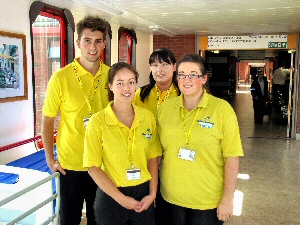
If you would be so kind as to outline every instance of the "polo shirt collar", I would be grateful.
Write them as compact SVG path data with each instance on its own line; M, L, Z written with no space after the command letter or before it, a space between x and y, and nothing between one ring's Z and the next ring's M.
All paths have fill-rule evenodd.
M209 95L205 89L204 88L204 92L202 97L200 101L197 106L197 108L206 108L208 104L209 100ZM183 100L183 96L185 95L181 94L178 99L176 105L180 108L184 108Z
M77 71L77 75L80 77L81 76L87 75L89 72L83 68L81 64L78 62L79 58L75 58L74 61Z
M111 101L105 109L105 121L107 125L121 125L123 124L119 121L114 112L112 109L112 107L113 101ZM145 115L144 114L140 114L137 109L137 106L133 105L135 104L132 104L134 108L135 116L133 123L131 128L134 129L145 119Z
M172 83L170 87L170 92L173 93L171 92L176 92L176 90L174 84ZM156 85L158 84L155 84L155 88L151 89L154 90L156 92L157 89L159 89L161 93L162 92L167 92L165 91L161 91L158 86Z
M94 77L90 72L89 72L78 62L79 58L80 57L76 58L75 57L74 61L77 71L79 77L82 76L90 74L90 75ZM95 77L99 76L101 72L101 71L99 68Z

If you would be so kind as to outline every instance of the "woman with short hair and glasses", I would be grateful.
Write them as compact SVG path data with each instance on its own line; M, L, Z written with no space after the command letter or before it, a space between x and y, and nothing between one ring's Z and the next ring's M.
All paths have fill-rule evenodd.
M167 203L169 224L176 225L219 225L233 216L233 200L239 166L239 158L243 153L237 118L233 109L226 101L208 94L205 88L207 81L206 63L203 58L195 54L186 54L177 64L177 75L179 88L182 94L177 97L167 101L159 107L157 114L158 130L163 151L163 156L160 167L160 178L161 184L160 188L163 198Z

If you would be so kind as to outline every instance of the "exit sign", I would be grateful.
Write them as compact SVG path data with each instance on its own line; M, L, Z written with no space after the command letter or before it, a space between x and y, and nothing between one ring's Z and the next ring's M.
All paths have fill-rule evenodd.
M268 48L287 48L288 45L287 42L269 42L268 44Z

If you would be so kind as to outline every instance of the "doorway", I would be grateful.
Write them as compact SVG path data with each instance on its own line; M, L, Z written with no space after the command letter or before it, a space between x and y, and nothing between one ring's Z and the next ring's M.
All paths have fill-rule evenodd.
M240 105L245 103L244 107L253 110L252 106L252 97L250 92L251 84L258 73L258 71L263 71L268 80L269 104L269 108L271 105L271 113L264 117L264 127L269 126L270 127L265 129L274 129L275 134L272 134L276 137L291 137L293 107L292 107L294 67L294 50L291 54L291 51L281 49L273 50L258 50L252 51L238 50L218 50L218 55L212 51L206 50L205 54L211 69L211 76L209 79L209 86L213 95L229 100L232 103L235 96L242 93L247 94L246 98L250 98L251 101L246 101L242 103L237 103ZM286 77L285 92L280 94L282 99L279 110L275 109L273 103L275 101L273 91L273 76L276 69L284 66L291 71ZM230 87L235 86L234 94L230 94ZM243 102L245 98L239 98ZM280 133L276 134L276 129ZM238 57L242 55L243 57Z

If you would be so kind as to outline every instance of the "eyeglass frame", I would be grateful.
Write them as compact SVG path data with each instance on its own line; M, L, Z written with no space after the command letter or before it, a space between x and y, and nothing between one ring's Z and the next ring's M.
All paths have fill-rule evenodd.
M178 73L177 75L177 79L186 79L187 75L189 78L189 79L193 80L198 79L205 76L204 74L199 75L195 73L190 74Z

